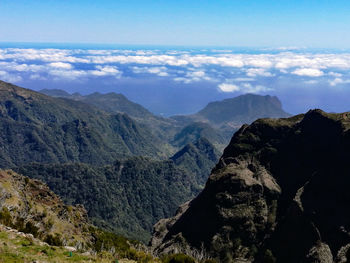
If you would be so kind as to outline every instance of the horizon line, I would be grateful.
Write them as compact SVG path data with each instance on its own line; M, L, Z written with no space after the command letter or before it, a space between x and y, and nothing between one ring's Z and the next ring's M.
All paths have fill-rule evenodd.
M306 46L284 45L273 46L275 45L268 46L232 45L197 45L163 44L141 44L119 43L112 43L90 42L49 42L17 41L0 41L0 46L3 45L54 45L60 46L62 47L70 45L75 46L87 46L114 47L132 47L163 48L215 48L238 49L257 49L284 50L320 50L349 50L350 48L330 47L310 47Z

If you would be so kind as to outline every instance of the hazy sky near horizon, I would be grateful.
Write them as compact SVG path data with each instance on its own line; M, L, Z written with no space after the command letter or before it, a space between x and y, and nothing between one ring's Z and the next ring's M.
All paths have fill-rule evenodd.
M316 47L326 47L345 48L350 46L350 36L349 32L350 18L350 1L344 0L263 0L259 1L247 0L243 1L229 0L179 0L175 1L155 0L57 0L0 0L0 42L49 42L137 44L163 45L264 46L274 47L281 46Z
M341 112L350 111L350 50L322 50L287 48L234 49L220 48L168 48L106 47L89 45L73 46L34 44L0 44L0 79L27 88L38 90L46 88L62 89L71 93L76 92L87 94L98 91L102 93L115 92L124 94L131 100L141 104L156 114L169 115L194 113L210 102L249 93L279 96L286 111L295 114L304 112L312 108L320 108L326 111Z

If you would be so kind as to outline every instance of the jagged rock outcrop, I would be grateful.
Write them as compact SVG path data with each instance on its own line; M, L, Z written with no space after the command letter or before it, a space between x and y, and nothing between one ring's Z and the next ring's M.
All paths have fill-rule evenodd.
M347 262L350 258L350 213L348 206L350 199L350 167L348 163L350 156L350 113L336 114L328 114L320 110L312 110L305 114L283 119L260 119L249 125L245 125L235 134L219 162L213 170L204 190L173 219L160 221L156 226L152 242L155 252L162 253L173 251L205 250L210 256L222 262L281 262L285 263L304 262Z

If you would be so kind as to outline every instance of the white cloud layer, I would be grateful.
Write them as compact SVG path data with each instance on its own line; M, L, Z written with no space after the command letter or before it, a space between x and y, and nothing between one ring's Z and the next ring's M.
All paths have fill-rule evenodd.
M1 71L0 69L0 79L4 81L11 82L18 82L22 81L22 77L21 76L9 74L9 73L5 71Z
M133 68L132 66L132 71L137 74L143 73L144 74L154 74L163 77L169 76L169 74L167 72L167 68L165 67L142 67L134 66Z
M267 69L264 68L248 68L246 71L246 75L249 77L255 77L259 76L266 77L271 77L275 76L271 73L265 70Z
M340 84L350 84L350 80L345 80L341 78L334 78L336 79L329 80L330 87L331 86L336 86Z
M343 74L334 72L330 72L327 74L334 77L338 77L338 78L343 76Z
M252 93L257 93L271 91L272 89L266 87L261 85L253 85L249 83L243 83L239 85L234 84L230 83L222 83L218 85L219 90L223 92L233 92Z
M19 64L15 62L0 62L0 69L8 71L27 72L38 72L43 71L47 68L43 65L31 64L25 64L23 63Z
M51 49L30 49L10 48L5 49L0 49L0 60L12 60L17 62L30 61L53 62L60 62L81 63L89 63L89 60L75 56L81 51L77 50Z
M318 69L314 68L301 68L293 71L292 74L294 74L300 76L315 77L319 77L324 75L324 72Z
M191 70L185 74L186 75L182 77L178 77L174 78L175 81L182 82L186 84L202 81L216 81L210 77L202 70L189 69Z
M148 50L86 50L74 49L70 50L66 49L29 49L9 48L7 49L0 49L0 60L11 60L16 62L31 61L54 62L79 63L106 64L114 63L127 64L161 65L178 66L183 66L190 65L196 67L200 67L204 65L216 65L226 67L233 67L237 68L248 67L271 69L305 68L322 69L329 68L350 69L350 53L341 54L337 53L333 54L317 54L307 53L303 54L290 52L285 52L273 54L235 54L222 52L222 53L208 55L200 54L192 54L187 51L172 51L164 52Z
M162 77L167 77L182 83L191 83L203 81L222 82L228 79L237 80L228 85L234 85L238 82L251 82L266 78L270 78L288 75L293 78L302 77L308 77L315 78L324 76L332 80L324 79L325 82L332 86L346 83L346 78L350 69L350 53L302 53L287 47L271 53L269 49L264 53L258 54L236 53L231 50L184 51L178 50L163 51L159 50L94 50L72 49L33 49L5 48L0 50L0 69L2 73L1 78L16 79L28 78L34 80L44 79L50 75L57 79L62 78L71 80L92 77L112 77L119 78L126 75L122 71L126 68L137 74L151 74ZM234 89L234 87L222 86L224 90ZM256 85L254 89L246 85L245 89L257 90ZM238 84L241 90L244 85Z
M222 83L223 84L219 84L218 87L221 91L226 92L235 92L240 91L240 87L234 84Z
M111 76L116 78L120 78L122 76L122 72L117 69L119 68L112 66L96 66L96 69L92 70L70 70L63 68L59 68L50 70L47 74L54 76L56 81L57 80L61 79L60 78L69 80L73 80L80 79L88 77L94 77Z
M49 66L54 68L67 69L72 69L72 65L68 63L60 62L52 62L54 63L49 63Z
M114 66L96 66L96 70L87 71L87 73L96 76L114 76L118 78L120 78L122 74L122 72L118 70L118 68Z

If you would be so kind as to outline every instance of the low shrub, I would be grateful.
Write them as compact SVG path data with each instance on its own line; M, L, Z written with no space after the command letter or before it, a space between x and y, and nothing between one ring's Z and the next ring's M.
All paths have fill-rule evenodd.
M162 258L162 262L165 263L195 263L195 260L191 257L187 255L183 254L171 254L173 255L168 255Z
M48 234L46 238L43 240L50 245L55 246L62 246L63 244L61 240L61 238L60 234L55 233L57 234L54 236L50 234Z
M13 226L12 218L10 213L7 207L3 207L1 211L0 212L0 223L1 223L7 226Z

